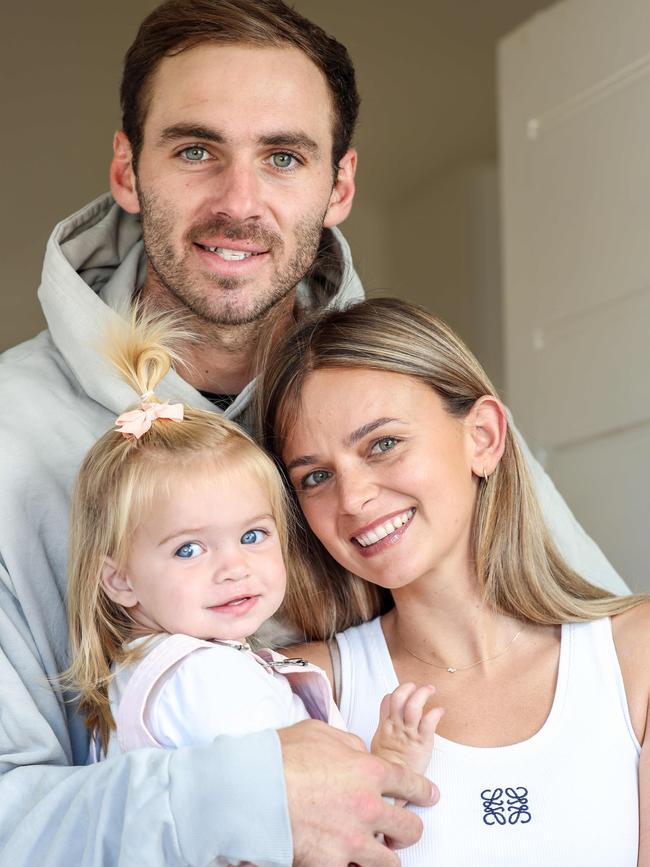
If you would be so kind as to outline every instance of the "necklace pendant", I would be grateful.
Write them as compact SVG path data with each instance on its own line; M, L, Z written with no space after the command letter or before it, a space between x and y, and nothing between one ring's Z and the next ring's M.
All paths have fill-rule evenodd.
M458 670L456 668L452 667L448 667L447 670L450 673L454 673Z

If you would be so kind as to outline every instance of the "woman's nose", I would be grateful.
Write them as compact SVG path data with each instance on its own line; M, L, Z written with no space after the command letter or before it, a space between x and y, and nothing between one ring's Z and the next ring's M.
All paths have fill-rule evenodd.
M343 471L339 471L337 475L337 487L340 512L348 514L357 514L363 510L364 506L373 500L376 494L377 486L369 469L364 467L362 468L349 468Z

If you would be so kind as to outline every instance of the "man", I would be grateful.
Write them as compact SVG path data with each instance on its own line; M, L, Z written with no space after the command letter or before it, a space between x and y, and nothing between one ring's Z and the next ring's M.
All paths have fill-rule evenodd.
M244 421L254 355L269 323L280 326L305 309L353 300L362 294L343 239L329 231L348 215L353 196L356 155L349 147L358 107L353 68L344 47L277 0L172 0L146 19L126 59L122 88L123 130L117 133L110 180L114 199L103 197L57 227L48 246L40 295L50 331L4 355L0 367L0 394L8 411L0 434L2 497L0 599L0 865L205 865L221 855L227 864L244 860L261 865L393 865L399 858L376 837L383 833L406 846L422 833L418 817L381 799L384 793L430 805L437 795L426 779L370 756L356 739L315 722L237 739L219 738L211 747L176 751L146 750L84 768L89 746L82 722L51 683L68 662L65 608L67 515L73 478L86 450L136 398L111 372L98 349L106 330L135 295L160 310L184 312L201 339L185 351L183 375L171 374L161 392Z
M350 213L357 156L350 145L358 108L354 72L344 47L277 0L172 0L149 15L127 55L122 86L123 129L115 135L110 197L101 198L58 226L48 244L40 296L50 330L5 354L0 369L2 488L0 535L0 681L3 686L0 725L0 865L203 865L221 855L225 864L245 860L261 865L396 865L397 856L374 837L381 832L407 845L421 833L418 817L381 800L382 792L427 805L436 798L426 780L368 756L353 738L313 722L239 739L219 739L209 747L170 752L145 749L95 766L81 767L88 753L83 724L48 681L66 666L67 639L65 613L67 514L73 477L87 449L137 397L113 375L97 349L108 327L136 295L159 309L184 313L201 340L186 349L182 374L170 373L158 394L217 411L245 422L255 358L268 333L309 309L352 301L363 293L337 225ZM580 530L542 473L542 492L565 552L592 558L605 578L608 566L592 543L584 544Z

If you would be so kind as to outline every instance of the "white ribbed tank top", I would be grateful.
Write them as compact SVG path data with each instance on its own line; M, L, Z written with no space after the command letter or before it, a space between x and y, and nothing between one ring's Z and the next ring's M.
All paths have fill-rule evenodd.
M434 808L413 808L423 819L425 831L419 843L400 853L403 867L577 867L636 867L638 847L638 770L640 746L631 726L622 677L615 650L609 617L591 623L563 625L558 678L552 709L542 728L528 740L509 746L493 748L466 746L437 736L427 775L440 787L441 799ZM381 697L399 685L378 618L336 636L341 650L341 710L348 728L369 744L377 725Z

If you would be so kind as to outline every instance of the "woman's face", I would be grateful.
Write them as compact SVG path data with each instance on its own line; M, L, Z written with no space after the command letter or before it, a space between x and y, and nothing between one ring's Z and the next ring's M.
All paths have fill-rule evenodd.
M402 374L365 369L326 369L311 373L304 386L298 419L282 455L308 523L332 556L348 570L380 586L394 590L429 574L453 577L471 570L470 537L476 494L476 437L470 424L449 415L435 391L418 380Z

